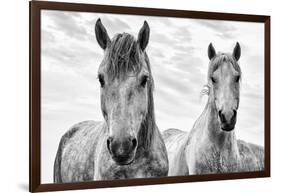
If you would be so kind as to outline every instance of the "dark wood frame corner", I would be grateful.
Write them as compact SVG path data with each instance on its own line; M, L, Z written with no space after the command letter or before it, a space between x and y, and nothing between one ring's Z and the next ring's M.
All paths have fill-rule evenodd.
M71 3L31 1L29 6L30 30L29 36L30 52L29 58L30 60L30 78L29 82L30 86L30 96L29 100L30 106L29 116L30 118L29 145L30 151L29 160L29 192L53 191L95 188L115 187L141 185L145 185L188 182L221 180L249 178L270 177L270 16L240 14L190 11L162 9L128 7L85 4L79 4ZM75 183L55 184L41 184L40 144L40 118L41 110L40 81L41 77L40 73L41 69L40 60L40 11L43 9L88 12L111 13L137 15L157 16L176 17L186 18L209 19L219 20L240 21L255 22L264 23L265 27L265 35L264 39L265 51L265 86L265 145L265 171L236 173L223 174L201 175L185 176L137 179L106 181L99 181Z

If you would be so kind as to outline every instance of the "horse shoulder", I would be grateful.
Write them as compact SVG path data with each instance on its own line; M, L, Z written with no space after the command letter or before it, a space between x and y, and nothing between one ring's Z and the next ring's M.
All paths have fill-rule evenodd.
M263 170L264 166L264 151L263 147L250 143L248 143L242 140L238 140L237 143L238 145L241 162L241 167L243 171L254 171Z
M60 141L55 161L54 170L54 182L66 182L81 181L90 180L93 174L94 160L95 147L99 139L98 137L98 133L101 133L101 123L93 121L85 121L74 125L63 135Z

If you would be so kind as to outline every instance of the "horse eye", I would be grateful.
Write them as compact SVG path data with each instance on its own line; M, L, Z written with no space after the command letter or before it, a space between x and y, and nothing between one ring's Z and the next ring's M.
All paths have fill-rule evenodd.
M99 74L98 77L101 87L104 87L105 84L104 77L102 74Z
M143 87L145 87L148 79L148 76L144 75L146 76L143 76L141 79L141 83L139 84Z
M240 78L240 76L236 76L235 78L235 82L239 82Z
M213 77L211 77L211 79L212 83L216 83L216 79Z

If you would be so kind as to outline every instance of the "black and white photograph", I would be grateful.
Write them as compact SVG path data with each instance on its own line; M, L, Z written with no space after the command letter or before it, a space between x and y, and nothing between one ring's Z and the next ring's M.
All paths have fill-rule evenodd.
M281 31L281 13L276 0L234 0L191 1L175 0L52 0L11 0L2 2L1 17L1 99L1 183L0 192L6 193L46 192L97 193L268 193L281 191L280 117L281 113L281 57L280 53Z
M41 183L64 183L176 176L186 176L210 174L264 171L265 117L265 86L264 23L254 22L168 17L55 10L41 10L41 125Z

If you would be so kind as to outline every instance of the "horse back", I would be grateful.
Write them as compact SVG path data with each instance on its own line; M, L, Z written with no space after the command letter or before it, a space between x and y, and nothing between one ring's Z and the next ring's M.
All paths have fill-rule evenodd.
M168 175L171 176L187 175L188 173L188 169L186 159L185 151L187 143L188 135L188 133L177 129L172 128L174 129L168 129L164 131L162 135L165 143L168 154L169 166L169 171Z
M57 183L79 181L87 181L93 179L94 171L94 159L95 149L97 145L101 135L103 134L102 127L102 123L93 121L85 121L74 125L63 135L60 141L55 160L54 167L54 182Z

